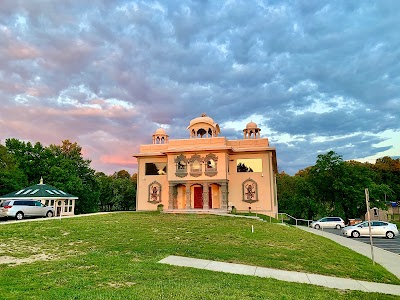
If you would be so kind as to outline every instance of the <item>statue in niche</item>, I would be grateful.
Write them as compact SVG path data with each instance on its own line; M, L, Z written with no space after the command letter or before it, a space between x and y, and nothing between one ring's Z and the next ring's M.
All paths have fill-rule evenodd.
M155 202L159 200L159 191L157 187L158 186L153 186L151 190L151 194L150 197L151 201L155 201Z
M246 193L245 191L246 200L253 200L255 197L255 187L254 183L249 183L245 185Z

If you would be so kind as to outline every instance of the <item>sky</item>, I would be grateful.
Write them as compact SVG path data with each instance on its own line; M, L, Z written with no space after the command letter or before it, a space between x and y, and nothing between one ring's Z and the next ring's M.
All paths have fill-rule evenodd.
M136 159L131 156L139 151L140 144L152 144L152 135L159 126L165 128L171 139L190 138L186 128L191 120L205 113L221 126L221 137L241 140L246 123L253 121L261 128L261 137L268 138L271 146L276 148L279 172L291 174L315 164L317 156L332 150L347 160L371 161L383 156L400 157L400 1L339 1L308 0L300 1L193 1L179 0L175 1L57 0L0 0L0 143L4 144L7 138L58 145L67 139L82 146L84 158L92 160L91 167L108 175L123 169L133 174L137 170Z

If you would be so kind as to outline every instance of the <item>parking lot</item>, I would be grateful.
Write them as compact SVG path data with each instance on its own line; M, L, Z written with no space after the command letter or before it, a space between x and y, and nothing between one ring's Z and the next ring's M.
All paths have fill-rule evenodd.
M400 236L398 236L393 239L389 239L378 237L373 237L373 245L380 248L397 254L400 255ZM353 238L351 239L369 244L371 242L370 241L369 237L361 237L359 238ZM341 230L333 229L324 229L324 231L334 234L339 235L341 235Z

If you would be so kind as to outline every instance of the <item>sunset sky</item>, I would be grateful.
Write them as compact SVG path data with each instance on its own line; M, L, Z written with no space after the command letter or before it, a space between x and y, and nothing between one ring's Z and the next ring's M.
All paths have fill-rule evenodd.
M222 136L232 139L244 137L242 131L249 121L256 122L261 129L261 137L269 138L271 146L276 147L279 170L291 174L315 163L317 155L333 150L346 159L370 160L387 155L396 158L400 156L400 1L312 1L189 1L39 0L0 0L0 144L9 138L41 143L46 146L68 139L82 146L84 157L92 160L92 168L109 174L122 169L136 173L136 161L131 155L139 151L139 145L151 143L154 130L164 127L171 138L190 138L186 128L191 120L204 112L220 124Z

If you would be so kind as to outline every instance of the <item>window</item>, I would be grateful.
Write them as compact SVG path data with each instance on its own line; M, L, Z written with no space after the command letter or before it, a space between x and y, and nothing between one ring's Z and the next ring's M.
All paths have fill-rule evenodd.
M187 176L187 163L188 161L186 157L182 154L181 154L177 156L174 161L176 165L176 171L175 175L178 177L183 177Z
M207 157L204 158L205 166L205 175L208 176L215 176L217 173L217 165L218 157L215 155L211 153L205 156Z
M190 164L190 175L194 177L199 177L202 173L202 168L201 164L203 163L203 159L197 154L193 155L188 161Z
M199 161L197 160L196 160L192 163L192 167L191 171L194 172L201 172L201 165Z
M257 158L253 159L237 159L237 172L262 172L262 159L260 158Z
M146 163L145 166L145 175L165 175L167 171L167 168L166 163L162 163L162 162L160 163Z

